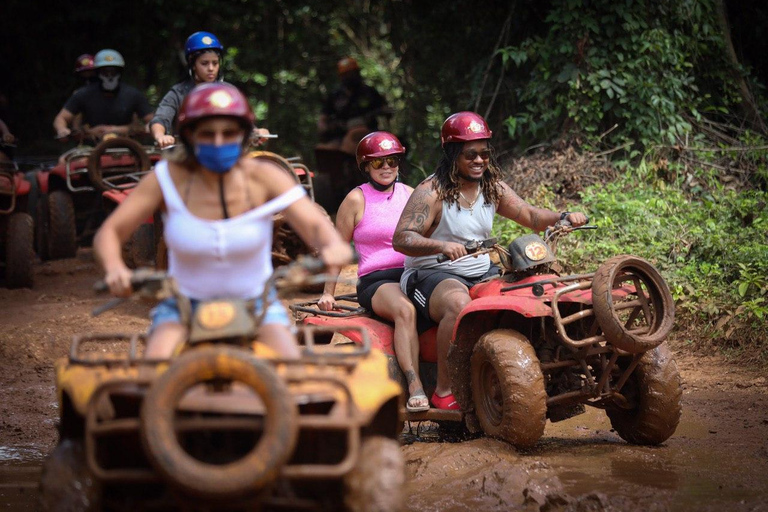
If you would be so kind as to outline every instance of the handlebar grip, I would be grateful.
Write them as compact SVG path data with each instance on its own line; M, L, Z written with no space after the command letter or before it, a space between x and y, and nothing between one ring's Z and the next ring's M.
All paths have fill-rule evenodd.
M443 254L441 254L437 256L437 261L438 263L442 263L449 260L450 259L447 255Z
M98 280L93 286L94 291L97 293L104 293L108 291L109 289L105 281L103 280Z

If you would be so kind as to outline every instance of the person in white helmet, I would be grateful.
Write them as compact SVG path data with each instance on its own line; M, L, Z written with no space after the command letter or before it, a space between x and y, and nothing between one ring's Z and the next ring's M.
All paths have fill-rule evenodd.
M82 122L89 136L99 139L109 133L125 136L132 134L135 117L146 123L150 122L153 112L145 95L136 88L120 82L121 76L125 63L121 53L111 49L103 49L94 56L94 67L98 77L97 81L78 90L70 97L55 118L53 124L57 137L62 138L70 135L73 121L78 114L82 114Z

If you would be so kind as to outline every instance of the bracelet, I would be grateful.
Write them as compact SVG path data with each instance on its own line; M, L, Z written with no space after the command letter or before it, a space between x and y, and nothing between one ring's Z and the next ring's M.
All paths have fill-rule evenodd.
M560 214L560 219L561 221L566 219L572 212L565 211Z

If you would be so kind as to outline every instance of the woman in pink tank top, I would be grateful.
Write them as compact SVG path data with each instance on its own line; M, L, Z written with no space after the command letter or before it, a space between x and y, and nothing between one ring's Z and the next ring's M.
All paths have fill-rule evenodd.
M369 182L353 189L346 197L339 207L336 218L336 227L345 240L354 242L359 257L357 293L359 303L369 311L394 323L394 342L396 357L408 383L409 398L406 404L407 410L413 412L429 410L429 403L420 380L418 367L419 349L415 307L401 291L399 284L404 265L404 255L395 251L392 246L392 237L401 213L413 189L398 181L399 162L406 149L392 133L380 131L371 133L361 140L357 147L357 162L360 170L367 175ZM320 310L331 311L335 305L334 294L337 282L329 280L318 303Z

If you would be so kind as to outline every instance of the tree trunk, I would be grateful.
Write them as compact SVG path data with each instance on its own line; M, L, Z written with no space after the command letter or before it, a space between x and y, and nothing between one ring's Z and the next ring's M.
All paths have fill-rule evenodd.
M727 59L729 60L731 73L733 78L738 85L742 101L742 107L744 116L753 128L764 134L768 133L765 122L763 120L756 102L747 82L741 72L741 67L732 42L730 28L725 4L725 0L716 0L715 4L717 20L720 26L724 41Z

